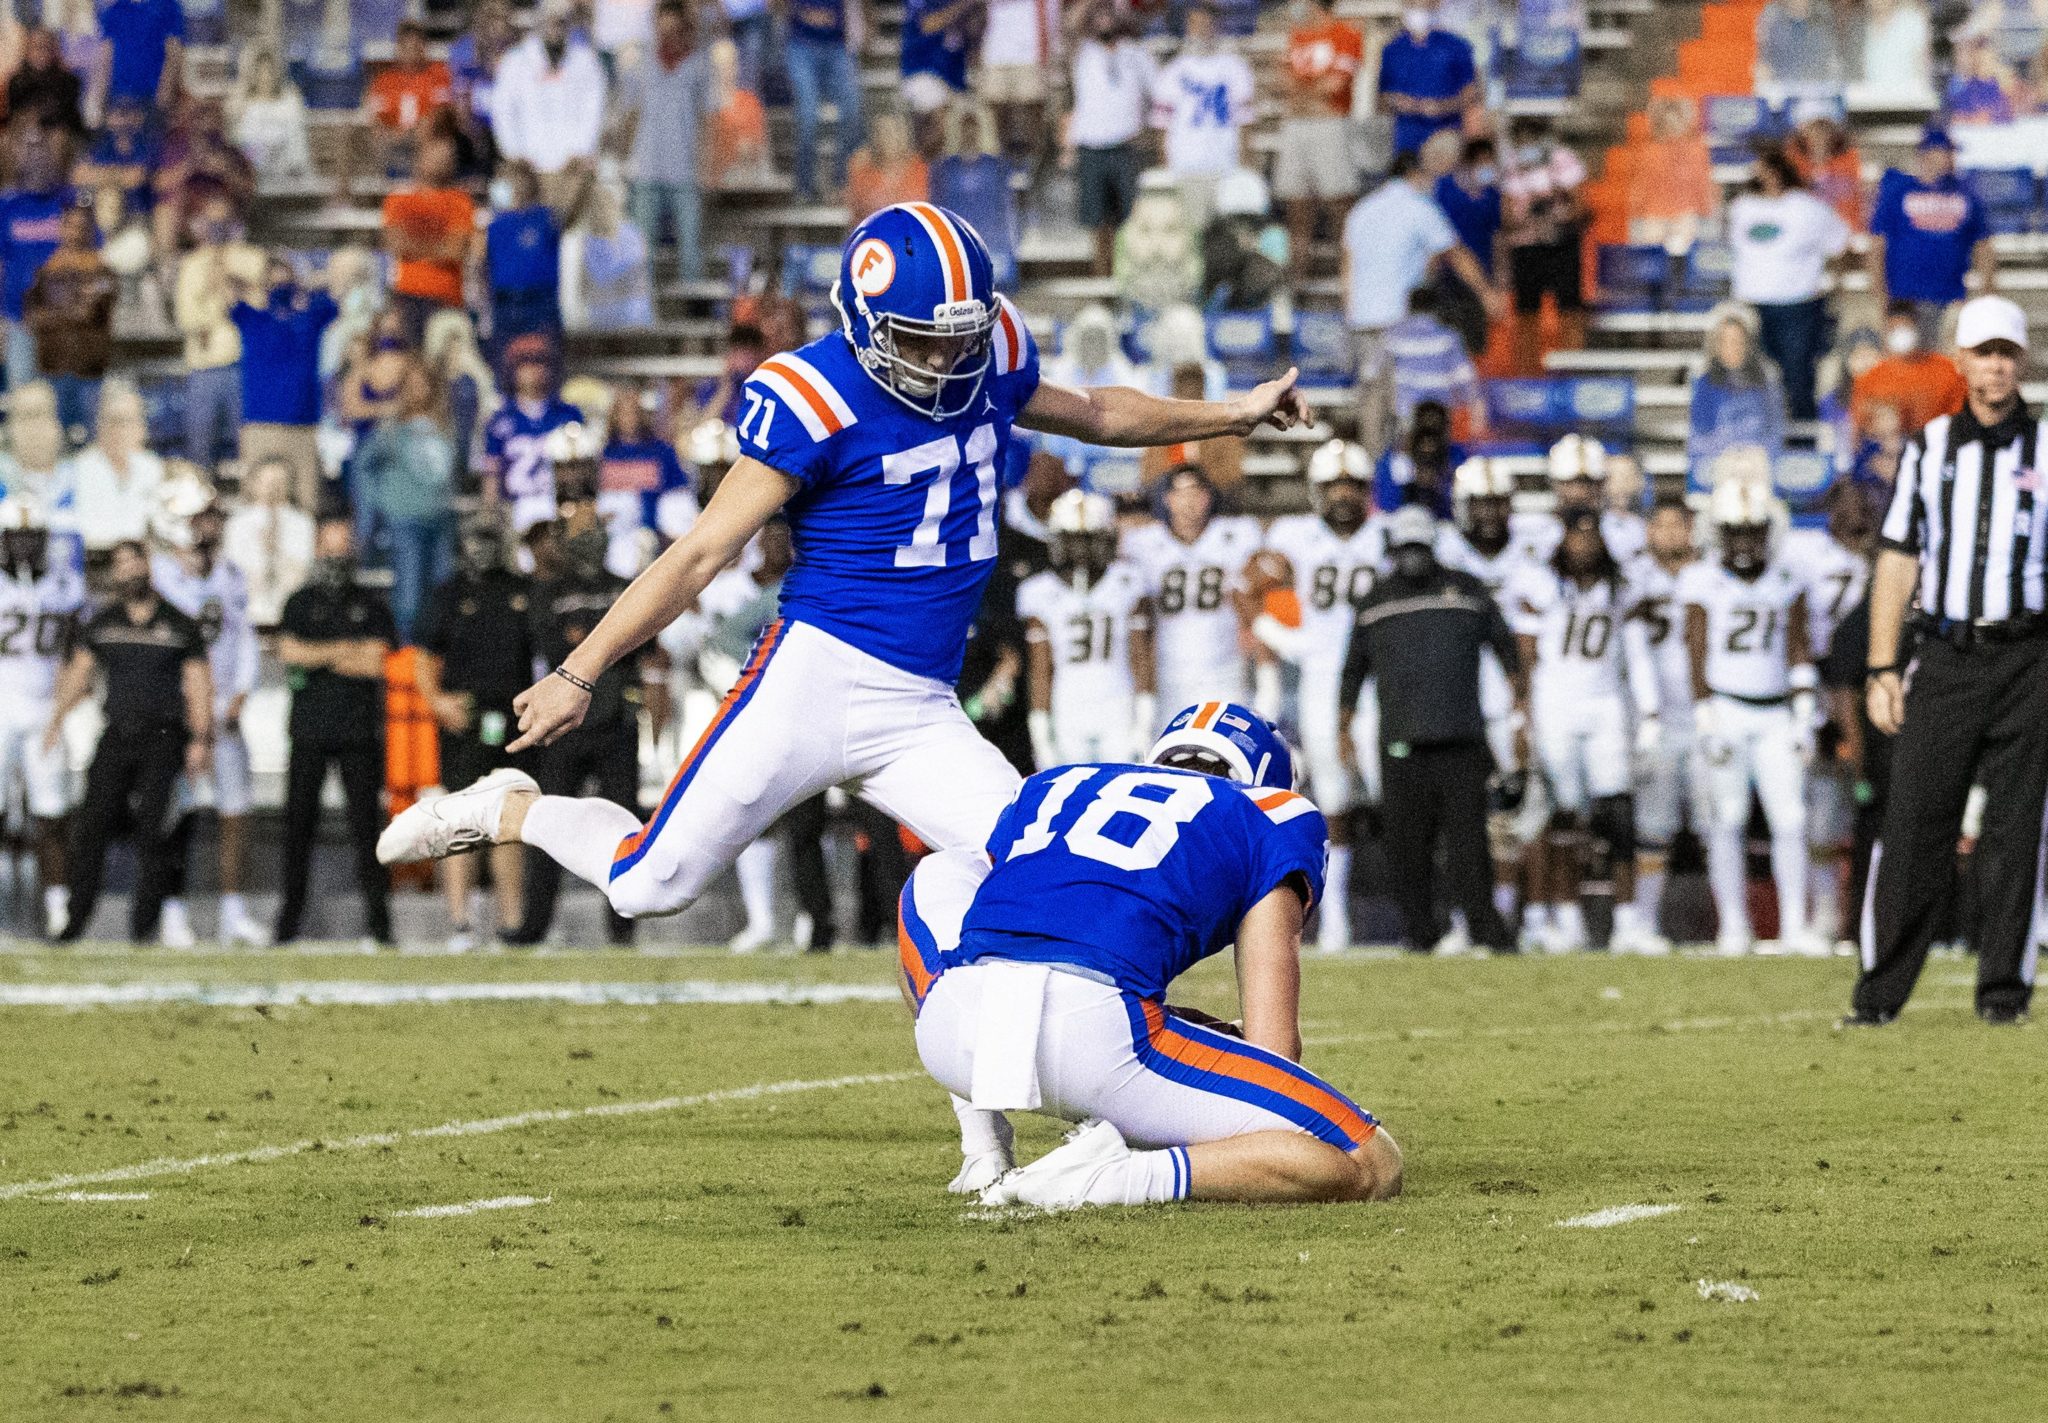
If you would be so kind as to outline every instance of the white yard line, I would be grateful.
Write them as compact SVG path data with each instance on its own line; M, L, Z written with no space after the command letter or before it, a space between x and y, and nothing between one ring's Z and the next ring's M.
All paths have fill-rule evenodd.
M150 1199L149 1192L94 1192L72 1191L59 1194L39 1196L34 1199L49 1203L89 1203L144 1202Z
M1682 1206L1676 1203L1657 1204L1630 1204L1609 1207L1583 1215L1568 1218L1554 1222L1555 1228L1577 1228L1594 1229L1605 1228L1666 1215L1680 1211Z
M1704 1301L1721 1301L1733 1303L1755 1302L1761 1298L1758 1292L1749 1286L1733 1281L1712 1281L1701 1279L1696 1282L1697 1295Z
M67 1009L169 1004L192 1004L227 1007L431 1005L476 1002L553 1002L585 1006L617 1005L642 1006L709 1004L742 1005L820 1005L900 1001L900 991L894 984L685 981L669 982L597 982L576 980L511 982L412 982L361 980L299 980L271 983L204 982L193 980L0 984L0 1007L51 1007Z
M1311 1046L1399 1042L1413 1040L1467 1038L1484 1039L1661 1032L1672 1033L1717 1031L1742 1028L1784 1026L1839 1017L1841 1010L1815 1008L1769 1014L1673 1020L1661 1023L1646 1023L1639 1020L1570 1024L1526 1024L1474 1029L1424 1027L1381 1030L1365 1033L1309 1037L1305 1042Z
M61 1175L36 1181L0 1185L0 1201L43 1195L83 1187L186 1174L213 1168L273 1161L310 1152L332 1152L391 1146L412 1140L483 1135L550 1123L647 1114L809 1092L898 1083L924 1076L908 1071L765 1083L650 1101L605 1103L587 1107L528 1111L494 1118L446 1123L437 1126L359 1135L333 1140L311 1139L183 1158L163 1158L99 1171Z
M510 1195L456 1204L427 1206L389 1213L392 1218L442 1218L472 1215L480 1212L533 1206L552 1202L552 1196L538 1198L525 1195Z

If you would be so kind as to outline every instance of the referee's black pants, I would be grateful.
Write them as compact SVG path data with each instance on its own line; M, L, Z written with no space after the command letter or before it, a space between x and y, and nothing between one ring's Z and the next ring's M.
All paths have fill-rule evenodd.
M377 860L375 848L383 819L385 756L381 742L332 742L294 736L288 756L284 813L281 903L274 938L279 945L297 939L303 925L321 809L322 792L330 765L338 771L345 800L347 829L354 855L357 884L363 900L364 933L383 945L392 942L388 872Z
M1438 937L1436 854L1442 846L1449 903L1463 911L1473 943L1492 949L1506 949L1511 941L1493 900L1494 874L1487 832L1487 785L1494 763L1484 742L1457 742L1432 745L1406 745L1398 755L1391 747L1382 748L1382 831L1393 895L1401 916L1405 943L1411 950L1428 951Z
M638 727L634 718L623 718L604 725L579 727L540 752L533 772L543 795L579 796L593 783L599 796L640 816ZM537 944L546 938L556 912L563 869L554 859L537 851L527 857L522 923L508 941L517 944ZM607 930L610 944L622 947L633 942L634 922L611 911L607 901Z
M1974 938L1979 954L1976 1002L1980 1010L2025 1009L2030 1001L2033 975L2027 955L2041 851L2044 799L2048 797L2048 638L1961 649L1940 640L1922 645L1906 695L1904 724L1895 744L1884 821L1865 902L1861 972L1852 1003L1859 1012L1889 1014L1903 1006L1914 986L1954 886L1961 815L1972 781L1984 783L1989 796L1976 854L1980 888Z
M810 952L826 952L833 946L836 936L834 902L824 846L828 817L826 794L822 792L791 807L782 818L792 888L801 911L811 917L812 925Z
M188 738L182 726L138 729L112 728L101 739L88 772L83 799L72 821L69 922L62 940L76 940L88 930L102 888L107 850L124 825L131 825L139 870L130 905L130 939L142 943L155 937L162 904L173 884L172 841L166 821L175 785L182 769Z

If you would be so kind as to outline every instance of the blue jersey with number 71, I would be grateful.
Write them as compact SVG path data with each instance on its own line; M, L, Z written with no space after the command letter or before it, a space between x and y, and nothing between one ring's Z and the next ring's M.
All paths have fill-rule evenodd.
M1018 312L1004 299L992 336L992 357L981 391L960 416L936 421L901 402L866 373L839 332L765 361L743 386L738 433L741 452L798 480L803 486L786 507L796 561L781 590L781 615L816 626L895 667L951 683L959 673L969 629L997 552L1000 482L1016 417L1037 390L1040 366L1035 345Z
M986 957L1073 965L1143 998L1160 1000L1174 977L1233 942L1242 917L1264 896L1294 878L1312 905L1324 891L1325 819L1306 798L1285 790L1251 787L1190 771L1124 764L1062 767L1032 775L1000 817L986 845L993 865L965 917L959 946L942 958L947 967Z

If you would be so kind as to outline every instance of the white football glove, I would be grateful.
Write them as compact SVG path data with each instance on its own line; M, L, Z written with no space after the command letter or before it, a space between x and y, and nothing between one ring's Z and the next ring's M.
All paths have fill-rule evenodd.
M1794 744L1802 764L1810 767L1815 760L1817 735L1817 700L1814 692L1801 690L1793 694L1790 711L1793 719Z
M1720 707L1717 698L1709 697L1695 702L1694 713L1694 731L1696 744L1702 757L1710 764L1719 764L1727 759L1730 749L1723 738L1720 726Z
M1034 709L1028 713L1027 724L1034 762L1039 769L1044 770L1060 763L1053 735L1052 717L1050 711Z

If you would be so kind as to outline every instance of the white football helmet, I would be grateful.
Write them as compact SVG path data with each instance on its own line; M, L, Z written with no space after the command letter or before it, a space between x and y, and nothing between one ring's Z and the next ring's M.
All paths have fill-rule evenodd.
M1100 533L1115 533L1116 515L1114 502L1104 495L1075 487L1058 496L1051 505L1045 524L1050 533L1080 535Z
M1319 447L1313 453L1308 463L1307 476L1311 488L1315 489L1341 479L1349 479L1368 484L1373 476L1373 458L1362 444L1333 438Z
M602 456L604 445L603 430L594 424L578 421L571 421L550 431L543 441L543 454L554 465L594 461Z
M1549 482L1553 485L1579 480L1602 481L1607 457L1605 447L1597 440L1574 433L1563 436L1549 449L1547 474Z
M739 444L737 432L720 419L713 417L701 421L689 431L685 443L688 462L701 468L727 467L739 458Z
M1709 518L1715 529L1724 565L1739 576L1756 577L1769 561L1777 535L1787 522L1786 510L1767 484L1739 478L1715 485L1709 500Z
M1055 571L1078 589L1087 589L1107 571L1117 554L1117 524L1115 503L1105 495L1076 487L1056 497L1045 520L1049 534L1049 559Z
M150 535L164 547L179 550L188 549L193 545L192 522L200 513L214 507L218 495L193 466L176 470L157 487L149 519Z
M1453 493L1456 504L1460 506L1470 499L1512 497L1515 487L1515 479L1511 468L1505 460L1496 457L1476 456L1466 460L1458 466L1453 475Z
M46 531L46 526L40 511L29 501L11 495L0 498L0 534L11 533L33 533Z

